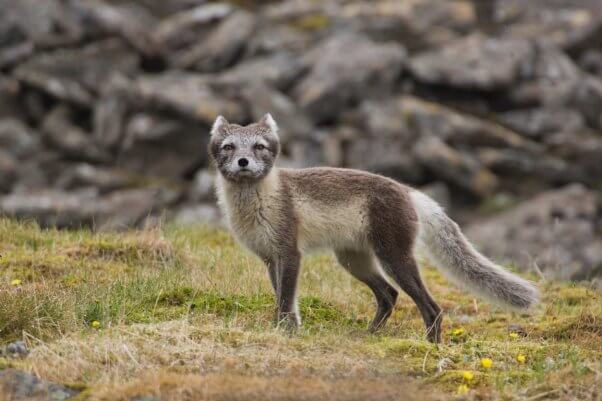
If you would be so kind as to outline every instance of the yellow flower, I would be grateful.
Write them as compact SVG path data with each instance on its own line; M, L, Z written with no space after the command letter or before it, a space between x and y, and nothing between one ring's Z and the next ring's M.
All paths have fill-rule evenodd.
M482 358L480 362L481 362L481 366L485 369L489 369L492 367L493 363L492 359L488 358Z
M463 328L457 328L452 330L452 335L455 336L460 336L464 334L465 333L465 329Z
M92 328L96 329L100 328L101 324L100 322L95 320L95 321L92 322L91 325Z
M474 378L474 374L472 372L468 371L463 371L462 376L465 381L469 382L473 380Z
M457 393L460 395L464 395L468 393L469 392L469 388L466 384L462 384L458 386Z
M516 359L518 363L523 364L526 362L526 356L522 354L518 354L520 355L517 355Z
M22 284L22 280L18 279L13 279L10 284L13 286L20 286Z
M509 333L509 337L512 339L517 339L519 337L518 333L514 332L510 332L512 333Z

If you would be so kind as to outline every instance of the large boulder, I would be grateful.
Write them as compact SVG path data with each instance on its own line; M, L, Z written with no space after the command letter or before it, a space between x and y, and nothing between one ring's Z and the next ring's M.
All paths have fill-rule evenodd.
M83 188L93 188L97 190L102 194L114 191L120 189L135 188L140 186L144 183L144 179L139 175L126 170L115 168L99 166L87 163L80 163L72 165L70 169L66 169L59 174L54 185L59 189L70 191Z
M567 2L561 6L550 5L548 1L537 0L525 2L498 2L497 13L501 15L505 15L508 21L499 25L501 34L518 38L537 41L541 43L551 44L573 53L578 52L589 47L594 47L598 45L602 36L602 20L600 16L600 7L593 6L596 2L581 1Z
M38 134L19 120L9 118L0 120L0 148L8 152L13 156L17 158L24 158L32 155L39 149L40 141Z
M245 11L238 11L231 14L212 31L201 40L190 48L182 52L169 60L172 65L179 68L188 68L203 72L214 72L233 65L238 59L242 53L245 47L249 37L253 34L256 26L256 17L252 14Z
M334 131L329 137L339 137L341 142L337 147L345 149L344 155L341 156L343 163L348 167L358 168L375 172L406 182L419 183L424 180L424 170L412 149L422 133L411 127L398 99L391 99L382 101L367 100L360 105L357 111L345 115L346 122L352 124L357 128L353 130L343 128Z
M153 31L153 37L155 41L160 47L165 56L169 57L183 50L202 42L204 37L235 9L231 5L223 3L216 4L203 4L193 9L180 11L162 20Z
M555 106L557 107L545 107L523 108L499 113L497 116L498 121L516 132L535 140L541 140L551 135L561 132L569 133L583 131L585 128L585 122L583 116L577 110L564 107Z
M483 146L503 148L520 149L536 154L542 150L541 146L494 122L468 114L462 113L441 105L411 96L403 96L397 99L400 117L406 119L409 126L423 135L431 135L436 136L455 146Z
M596 195L579 185L571 185L561 189L549 191L524 202L515 208L469 226L466 231L468 237L472 239L485 254L503 263L510 263L524 270L540 269L547 278L563 280L578 280L591 279L602 274L602 238L596 228L600 218Z
M145 8L136 2L110 2L99 0L89 0L83 1L71 0L69 9L81 23L86 35L96 37L116 36L121 38L143 55L149 57L158 56L159 49L152 36L152 28L158 25L158 20Z
M255 82L246 85L242 91L243 98L248 102L252 118L255 122L268 112L272 114L278 123L280 130L279 135L282 144L286 146L292 140L307 140L313 133L314 127L309 117L287 96L268 85L261 82Z
M508 89L507 94L509 103L516 108L520 108L540 106L551 107L565 107L570 104L576 85L583 78L583 74L571 58L555 46L539 43L534 49L532 57L525 59L522 63L520 82Z
M173 191L158 187L118 190L102 196L94 189L88 188L69 192L57 190L45 190L26 193L17 193L0 197L0 214L16 218L33 218L43 226L55 226L61 228L74 228L86 226L99 230L122 229L142 223L144 219L154 214L159 213L175 200L178 194Z
M92 106L96 96L113 74L121 74L130 75L138 70L139 58L123 41L112 39L104 41L91 44L83 48L73 49L61 49L53 52L37 55L22 64L16 69L14 74L19 80L44 91L57 98L86 106Z
M537 180L541 183L556 185L557 184L567 184L573 182L592 182L591 178L580 168L578 164L568 162L560 158L545 154L535 157L527 152L511 149L502 149L484 148L477 151L477 158L482 164L495 173L503 177L507 180L514 181L510 184L516 186L516 181L527 177L531 180Z
M351 104L372 94L377 93L381 96L390 91L401 73L406 56L405 49L400 45L391 43L379 44L357 34L344 33L330 37L309 52L307 57L312 65L311 70L294 89L294 98L300 104L316 122L330 121L337 117L340 112Z
M479 35L473 35L441 48L418 54L411 59L409 65L410 72L418 81L429 84L444 85L467 90L493 90L508 87L516 82L520 76L522 63L533 56L533 46L526 40L507 38L491 38Z
M433 47L438 47L457 39L474 27L476 20L476 14L472 3L468 1L453 1L421 0L404 2L392 0L379 0L367 2L348 2L341 7L341 11L336 17L342 20L344 24L350 25L378 41L387 40L395 40L407 46L410 51Z
M414 151L418 160L436 176L442 180L462 189L474 196L483 197L491 195L498 186L498 180L496 176L476 159L469 154L455 149L447 145L440 139L436 137L427 137L420 140L417 144Z
M175 119L158 114L136 113L126 122L125 137L121 145L116 163L118 167L143 175L176 179L180 179L191 175L199 167L207 164L207 147L210 135L208 126L202 125L189 120Z
M258 57L244 61L229 69L215 76L214 83L221 86L241 87L261 81L282 90L286 90L306 71L308 66L301 59L295 55L287 52L279 52L273 55Z
M96 162L107 162L111 160L110 155L103 149L96 144L92 135L86 132L79 126L72 122L72 110L65 106L59 105L48 113L42 125L42 131L46 142L59 151L68 159L72 160Z
M17 2L9 0L0 0L0 67L9 67L28 57L38 48L44 49L59 46L69 45L82 39L85 27L77 16L64 2L57 0L49 0L42 2L34 0L21 0Z
M180 72L168 72L160 75L147 74L141 75L132 80L122 79L116 79L110 84L112 95L121 97L127 104L130 109L137 110L149 110L169 112L192 120L202 122L209 125L213 123L216 117L221 114L227 116L233 121L247 121L247 112L243 105L239 102L214 89L211 85L213 78L209 76Z

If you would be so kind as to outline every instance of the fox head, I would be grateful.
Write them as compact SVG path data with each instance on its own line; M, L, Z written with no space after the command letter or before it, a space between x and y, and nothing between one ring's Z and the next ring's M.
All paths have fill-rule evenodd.
M211 129L211 139L209 145L209 153L219 171L225 179L234 182L248 182L259 181L270 172L279 153L280 147L277 124L269 113L261 118L258 122L243 126L231 124L222 116L217 117Z

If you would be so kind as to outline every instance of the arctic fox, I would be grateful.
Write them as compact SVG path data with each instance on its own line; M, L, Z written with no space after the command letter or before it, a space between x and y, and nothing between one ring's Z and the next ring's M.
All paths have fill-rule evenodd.
M280 148L277 124L269 113L257 122L246 126L228 123L223 116L218 116L212 127L209 153L219 172L216 185L219 205L235 237L265 262L276 295L278 322L294 329L301 324L297 303L297 284L302 253L317 248L332 248L341 265L351 274L370 288L376 298L377 310L369 329L376 330L383 326L391 314L400 289L407 293L417 305L426 326L427 338L434 343L441 340L441 310L423 284L415 257L416 247L423 246L434 264L456 284L497 303L517 309L527 309L538 301L538 291L532 283L508 272L475 250L463 235L459 228L432 199L417 190L382 176L352 169L332 168L282 169L274 166Z

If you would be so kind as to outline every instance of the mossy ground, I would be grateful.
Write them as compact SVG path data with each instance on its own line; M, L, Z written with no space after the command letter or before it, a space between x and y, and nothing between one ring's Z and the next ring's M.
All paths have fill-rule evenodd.
M436 271L425 267L423 274L431 291L445 311L443 344L436 346L424 340L424 327L413 303L402 295L386 328L374 335L365 331L375 309L370 291L339 268L330 255L316 255L305 258L301 280L301 311L304 322L302 330L292 336L273 326L274 302L267 274L260 261L236 245L226 232L205 227L177 227L121 233L43 230L34 225L0 219L0 343L24 339L33 350L25 360L0 360L0 367L12 366L34 372L47 379L86 387L81 399L125 399L148 390L174 400L189 399L171 390L189 384L189 394L195 394L199 372L217 383L230 383L223 392L237 380L261 387L272 381L302 381L305 391L322 391L331 399L343 399L341 391L327 392L352 382L379 389L398 388L399 380L410 381L445 398L456 398L459 385L467 384L468 398L523 399L599 399L602 382L602 294L581 285L542 283L543 302L531 317L499 311L448 284ZM482 368L481 358L490 358L493 362L491 369ZM464 377L466 371L473 373L471 380ZM518 355L524 355L524 364L517 361ZM308 382L320 383L309 390ZM509 328L519 332L511 336Z

